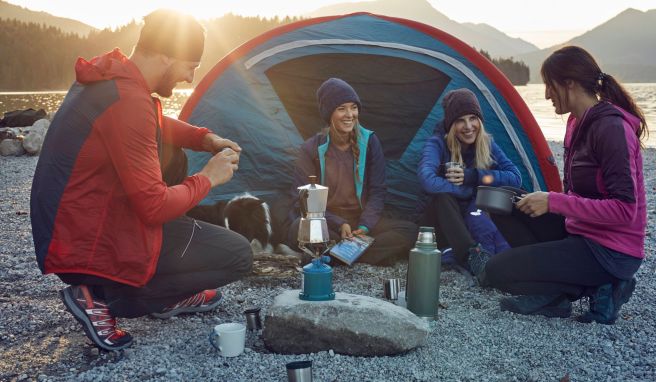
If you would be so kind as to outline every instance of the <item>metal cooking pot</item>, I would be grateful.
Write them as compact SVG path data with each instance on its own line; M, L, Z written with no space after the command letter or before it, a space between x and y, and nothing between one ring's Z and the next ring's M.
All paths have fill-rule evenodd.
M482 186L478 186L478 189L475 203L478 208L494 214L508 215L511 213L514 203L522 198L513 191L508 189L496 187Z

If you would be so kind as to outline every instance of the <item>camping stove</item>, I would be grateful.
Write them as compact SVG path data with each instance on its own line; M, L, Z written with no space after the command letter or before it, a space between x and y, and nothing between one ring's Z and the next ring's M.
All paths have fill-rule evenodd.
M313 257L311 263L303 267L301 284L302 288L298 298L303 300L316 301L334 300L335 296L332 286L333 269L328 265L330 257L326 255L334 243L330 241L325 214L329 188L316 184L316 176L309 176L310 184L298 188L300 201L301 217L297 239L301 250Z

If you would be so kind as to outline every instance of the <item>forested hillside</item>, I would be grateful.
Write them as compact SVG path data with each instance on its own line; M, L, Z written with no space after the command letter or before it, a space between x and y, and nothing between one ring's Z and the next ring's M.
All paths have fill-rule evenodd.
M0 23L0 91L66 90L74 80L74 63L77 57L89 58L118 47L128 56L138 37L140 26L133 22L115 30L107 29L91 33L86 37L81 37L76 34L62 32L56 28L33 23L26 23L12 20ZM228 15L204 23L207 30L206 46L201 66L196 74L196 80L201 79L219 59L236 47L254 37L275 27L298 20L294 18L280 18L266 19Z
M108 29L90 32L85 38L73 33L65 33L58 29L41 24L20 22L15 20L0 22L0 91L66 90L75 79L74 64L77 57L90 58L118 47L128 56L138 37L140 26L133 22L115 30ZM199 81L222 57L243 43L273 28L299 20L291 17L267 19L256 17L245 17L228 14L220 18L210 20L204 23L207 30L206 46L201 65L194 80ZM516 63L510 59L493 59L492 61L516 84L525 84L528 76L522 63Z

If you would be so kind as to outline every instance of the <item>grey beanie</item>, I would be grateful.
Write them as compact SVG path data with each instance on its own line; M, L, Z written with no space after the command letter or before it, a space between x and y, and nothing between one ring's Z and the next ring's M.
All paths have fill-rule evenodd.
M443 97L442 104L444 112L444 128L446 133L448 133L454 121L465 115L472 114L483 120L481 109L476 96L471 90L465 88L461 88L449 92Z
M318 89L316 93L321 118L329 124L333 111L339 106L348 102L353 102L357 104L359 111L362 108L360 98L352 87L346 82L337 78L330 78L323 83Z

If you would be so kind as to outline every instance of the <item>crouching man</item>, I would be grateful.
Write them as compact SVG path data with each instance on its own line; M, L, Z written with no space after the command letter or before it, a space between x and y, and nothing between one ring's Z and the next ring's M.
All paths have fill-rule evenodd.
M230 140L222 139L205 129L163 116L160 103L151 93L169 98L177 82L191 82L202 55L205 37L203 27L192 17L161 9L145 17L139 40L130 58L124 56L118 49L88 61L79 58L75 66L77 81L72 85L47 134L35 173L31 194L31 219L37 259L42 273L55 273L69 286L60 292L64 304L96 346L106 350L119 350L132 344L131 334L117 328L116 317L132 318L149 314L162 319L184 312L203 312L216 307L222 297L216 288L239 279L251 271L252 253L247 239L229 230L185 217L185 213L205 197L211 188L228 182L238 168L240 147ZM163 148L169 145L216 153L199 173L183 177L179 184L170 186L165 183L162 168Z

